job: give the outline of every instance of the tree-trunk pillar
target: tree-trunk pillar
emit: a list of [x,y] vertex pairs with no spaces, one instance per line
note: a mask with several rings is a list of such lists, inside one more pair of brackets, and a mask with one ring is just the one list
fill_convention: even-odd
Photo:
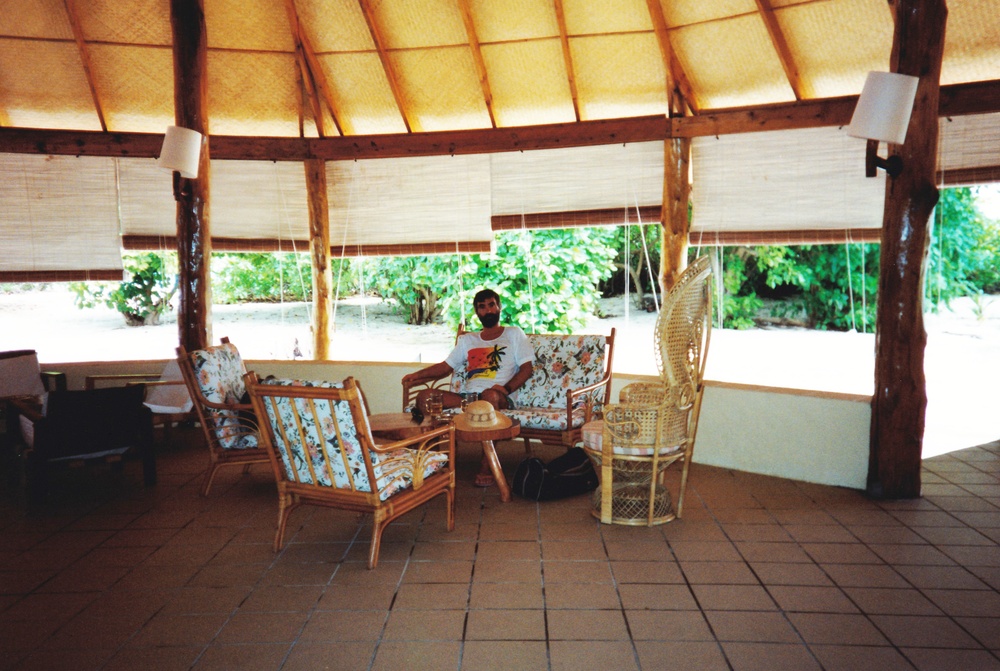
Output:
[[312,262],[314,359],[327,361],[330,357],[330,341],[329,334],[332,305],[331,297],[332,277],[330,257],[329,216],[325,161],[321,159],[309,159],[304,162],[309,205],[310,247]]
[[924,363],[926,336],[922,314],[924,270],[930,234],[929,221],[939,196],[935,183],[938,130],[939,86],[947,12],[945,0],[895,0],[895,30],[890,70],[920,78],[905,144],[892,148],[904,161],[904,171],[896,178],[887,177],[881,251],[878,312],[876,330],[875,389],[872,404],[868,493],[880,498],[911,498],[920,496],[920,473],[926,402]]
[[171,0],[170,4],[173,44],[175,124],[203,133],[198,179],[186,179],[175,173],[175,187],[179,274],[180,272],[178,317],[179,343],[189,350],[200,349],[211,343],[211,297],[210,274],[211,245],[209,215],[209,194],[210,170],[207,109],[205,90],[206,82],[207,42],[206,27],[202,0]]
[[691,187],[689,167],[691,138],[675,138],[664,141],[664,174],[662,218],[662,231],[660,285],[663,294],[670,290],[686,267],[688,246],[689,218],[688,214]]

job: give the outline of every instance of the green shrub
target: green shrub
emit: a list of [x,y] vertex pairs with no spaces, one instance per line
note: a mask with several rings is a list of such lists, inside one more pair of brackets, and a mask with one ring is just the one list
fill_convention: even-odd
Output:
[[81,309],[103,304],[116,310],[123,315],[128,326],[156,325],[160,316],[171,308],[170,301],[177,290],[176,253],[144,253],[123,256],[124,269],[129,278],[118,283],[108,282],[70,282],[70,289],[76,294],[75,303]]

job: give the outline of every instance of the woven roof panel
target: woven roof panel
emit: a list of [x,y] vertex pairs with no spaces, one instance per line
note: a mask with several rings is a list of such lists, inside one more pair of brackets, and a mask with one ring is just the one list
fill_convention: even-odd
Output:
[[405,127],[378,56],[373,53],[328,54],[319,58],[327,79],[331,83],[332,93],[345,134],[405,133]]
[[169,11],[169,3],[162,0],[88,0],[84,2],[74,2],[74,7],[83,33],[87,41],[131,44],[170,46],[172,42],[172,36]]
[[246,49],[253,50],[294,51],[294,46],[284,0],[255,0],[251,3],[244,0],[212,0],[205,4],[206,31],[209,48]]
[[[95,85],[109,129],[125,132],[151,132],[162,133],[164,128],[174,122],[172,51],[166,47],[134,47],[110,45],[92,45],[88,50],[91,62]],[[129,74],[128,78],[116,77],[120,68],[124,68]]]
[[482,88],[479,83],[469,46],[450,48],[410,50],[391,53],[391,59],[395,70],[407,85],[403,91],[405,108],[415,131],[434,131],[455,128],[485,128],[490,126]]
[[66,12],[63,0],[4,0],[0,14],[0,34],[5,36],[73,40],[73,33]]
[[672,44],[691,84],[698,95],[698,104],[703,108],[715,108],[789,101],[794,100],[794,95],[760,16],[754,15],[690,26],[671,32]]
[[[338,51],[342,52],[374,50],[375,47],[363,14],[357,0],[296,0],[295,4],[300,23],[313,48],[319,53]],[[336,16],[336,20],[329,19]]]
[[[659,0],[665,16],[666,22],[669,28],[674,28],[724,19],[747,14],[755,14],[758,10],[754,0]],[[779,3],[773,0],[771,5],[777,7]],[[792,0],[796,2],[801,0]]]
[[88,130],[101,130],[83,70],[79,54],[74,44],[59,42],[42,42],[30,40],[10,39],[0,41],[0,89],[9,125],[48,128],[70,127]]
[[497,45],[483,45],[482,52],[489,76],[497,125],[503,127],[529,125],[543,119],[542,123],[558,123],[574,121],[575,117],[568,80],[562,58],[562,47],[558,39],[548,39]]
[[477,35],[481,43],[528,40],[555,37],[559,37],[559,28],[552,0],[469,0],[470,10],[474,20]]
[[667,110],[664,67],[654,33],[647,33],[571,38],[570,43],[580,101],[581,118],[594,119],[653,114],[665,114]]
[[296,64],[293,54],[259,53],[250,54],[213,50],[208,53],[208,105],[211,122],[209,128],[211,133],[242,135],[298,135],[298,96],[295,73]]
[[371,2],[385,47],[389,49],[411,49],[415,48],[467,44],[468,39],[458,4],[453,0],[407,0],[392,2]]
[[966,81],[981,81],[997,78],[1000,67],[1000,21],[996,20],[1000,13],[1000,7],[995,0],[964,0],[949,3],[949,14],[945,40],[944,62],[942,66],[941,83],[948,84]]
[[795,6],[774,12],[794,56],[795,66],[803,76],[805,87],[805,97],[831,97],[855,94],[862,88],[868,70],[887,70],[889,54],[883,46],[887,41],[891,43],[893,30],[892,17],[886,7],[866,0],[842,0],[836,3],[821,3]]
[[568,35],[586,35],[609,34],[652,30],[652,24],[645,0],[563,0]]

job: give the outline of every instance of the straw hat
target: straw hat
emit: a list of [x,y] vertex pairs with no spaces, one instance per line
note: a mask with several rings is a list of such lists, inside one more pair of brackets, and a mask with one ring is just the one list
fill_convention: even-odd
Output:
[[512,423],[511,419],[502,413],[498,413],[489,402],[480,400],[470,403],[463,412],[455,416],[455,427],[461,430],[472,431],[480,430],[501,429],[510,427]]

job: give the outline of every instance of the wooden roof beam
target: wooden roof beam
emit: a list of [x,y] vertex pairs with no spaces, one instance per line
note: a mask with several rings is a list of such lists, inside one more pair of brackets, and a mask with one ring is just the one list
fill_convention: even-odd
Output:
[[465,26],[474,63],[483,93],[485,103],[490,120],[491,127],[496,128],[497,124],[493,106],[493,98],[479,40],[475,27],[468,0],[458,0],[459,7]]
[[292,32],[292,36],[295,43],[297,60],[307,92],[318,102],[314,106],[314,113],[317,129],[321,136],[326,136],[322,129],[325,123],[320,102],[325,102],[338,135],[344,134],[339,118],[339,114],[332,95],[332,91],[323,69],[308,38],[303,31],[294,2],[294,0],[286,0],[286,7]]
[[793,57],[783,33],[776,19],[775,13],[770,0],[756,0],[757,6],[776,52],[796,99],[801,100],[809,96],[804,94],[802,81]]
[[671,116],[684,116],[685,106],[697,115],[699,109],[698,101],[682,67],[670,43],[669,32],[660,0],[647,0],[647,5],[654,30],[660,49],[667,77],[666,87]]
[[401,116],[407,133],[416,132],[407,112],[401,87],[390,60],[383,39],[378,30],[373,9],[371,5],[371,0],[358,0],[362,13],[364,17],[381,63],[399,112]]
[[575,120],[579,122],[581,118],[578,91],[575,79],[575,72],[568,40],[568,34],[562,0],[553,0],[554,8],[560,35],[560,40],[566,74],[570,90],[571,100],[573,108]]
[[[279,160],[302,161],[309,158],[338,160],[499,152],[661,140],[671,137],[698,137],[787,128],[802,128],[848,124],[857,100],[856,95],[767,106],[716,110],[702,115],[667,119],[660,115],[632,118],[575,122],[534,126],[408,134],[334,137],[327,138],[211,136],[212,158],[231,160]],[[162,134],[100,132],[13,128],[0,128],[0,152],[150,158],[158,156],[163,138]],[[1000,80],[941,87],[939,116],[954,116],[1000,112]]]
[[107,125],[100,100],[96,90],[89,53],[75,9],[75,0],[63,0],[73,34],[81,60],[84,73],[92,98],[97,116],[102,130],[107,132]]

